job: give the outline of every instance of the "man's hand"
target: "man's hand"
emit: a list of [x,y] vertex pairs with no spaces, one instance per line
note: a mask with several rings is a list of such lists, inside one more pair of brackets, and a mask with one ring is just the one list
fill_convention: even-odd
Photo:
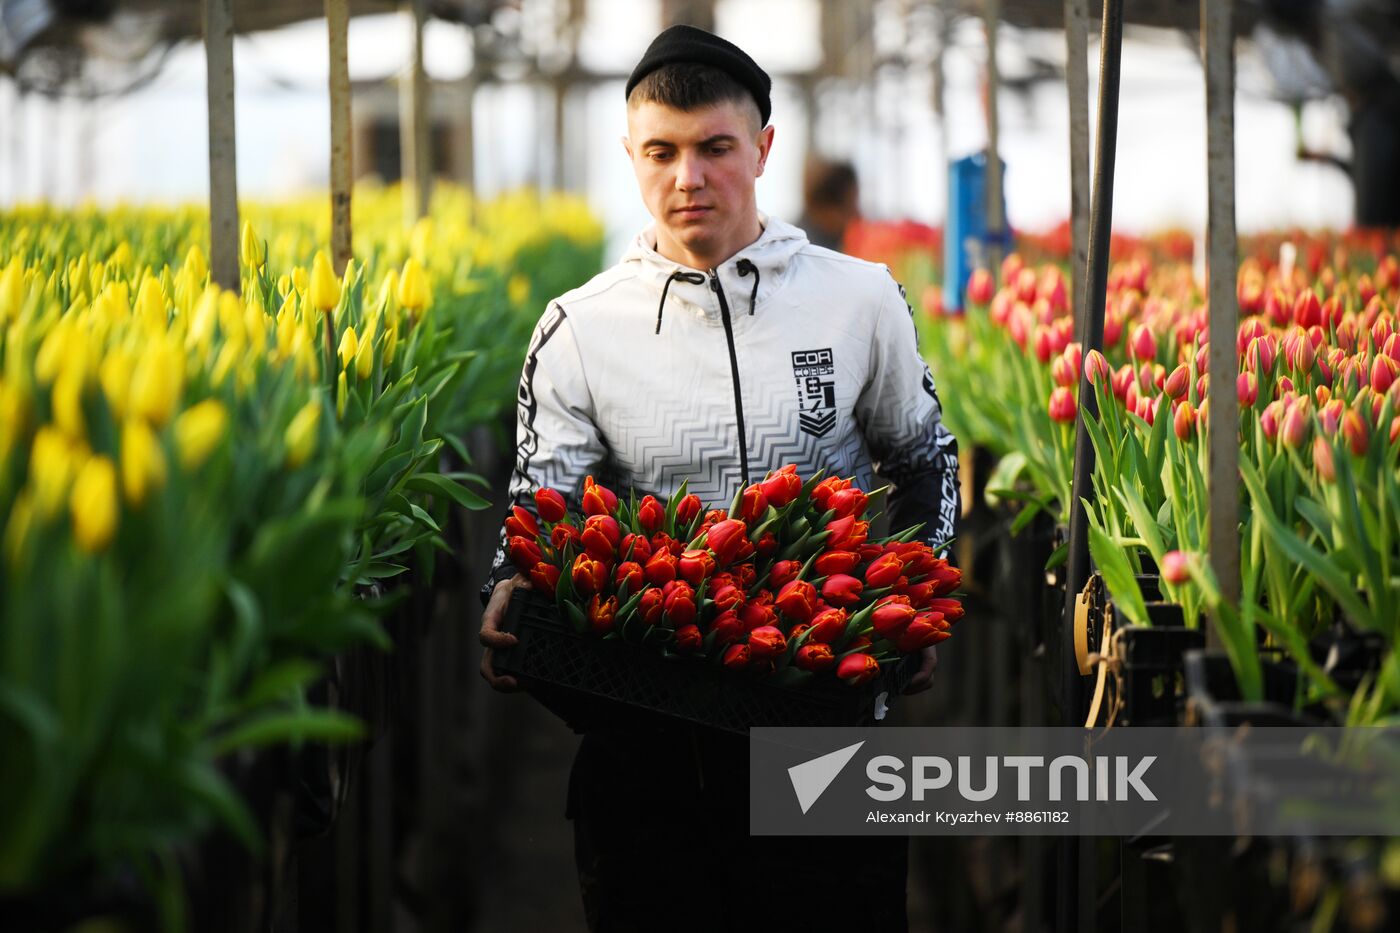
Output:
[[904,695],[912,695],[926,691],[931,687],[933,674],[938,662],[938,658],[936,646],[931,645],[923,649],[922,656],[922,664],[903,691]]
[[515,588],[532,588],[528,578],[518,573],[516,575],[497,584],[484,611],[479,639],[484,648],[480,669],[481,675],[493,689],[502,692],[517,692],[520,688],[515,678],[508,676],[497,676],[493,668],[493,649],[503,649],[515,645],[518,640],[515,636],[499,631],[500,623]]

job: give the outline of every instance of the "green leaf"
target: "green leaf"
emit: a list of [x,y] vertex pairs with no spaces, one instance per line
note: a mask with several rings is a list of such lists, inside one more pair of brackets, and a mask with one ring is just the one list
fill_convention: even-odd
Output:
[[478,510],[488,508],[490,502],[463,486],[437,473],[425,473],[412,476],[406,484],[409,489],[448,498],[463,508]]
[[258,716],[218,737],[212,745],[213,754],[218,758],[240,748],[268,746],[300,741],[345,742],[359,739],[363,733],[363,725],[358,719],[340,711],[325,709],[305,709],[293,711],[277,711]]
[[1121,546],[1095,523],[1089,526],[1089,546],[1090,552],[1118,609],[1134,624],[1146,626],[1151,623],[1131,566]]

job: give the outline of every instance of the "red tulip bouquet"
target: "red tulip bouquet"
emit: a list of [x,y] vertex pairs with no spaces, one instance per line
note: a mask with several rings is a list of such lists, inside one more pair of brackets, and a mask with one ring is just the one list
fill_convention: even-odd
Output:
[[882,666],[948,638],[964,610],[954,594],[961,574],[927,544],[913,540],[919,526],[882,540],[870,540],[867,511],[883,497],[885,488],[868,494],[844,479],[815,476],[805,482],[791,464],[739,492],[728,509],[705,510],[699,498],[682,487],[665,503],[650,495],[623,503],[611,490],[586,479],[581,516],[572,515],[559,491],[543,487],[535,496],[539,519],[518,505],[506,522],[510,558],[536,589],[554,594],[561,617],[578,632],[654,646],[668,655],[687,656],[792,685],[829,672],[851,685],[864,684],[879,675]]

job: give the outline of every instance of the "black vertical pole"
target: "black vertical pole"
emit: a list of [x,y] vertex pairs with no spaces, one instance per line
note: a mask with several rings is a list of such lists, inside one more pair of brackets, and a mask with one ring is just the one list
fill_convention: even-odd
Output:
[[[1108,271],[1119,94],[1122,29],[1122,0],[1103,0],[1098,111],[1086,294],[1079,299],[1087,302],[1079,317],[1084,332],[1077,335],[1084,353],[1102,348]],[[1080,415],[1077,424],[1065,606],[1062,627],[1062,725],[1082,724],[1083,681],[1079,673],[1073,643],[1074,601],[1088,578],[1087,516],[1080,499],[1092,495],[1094,452],[1085,427],[1085,419],[1098,417],[1097,400],[1085,368],[1079,391]],[[1059,860],[1057,930],[1068,931],[1083,928],[1084,909],[1093,910],[1093,903],[1080,904],[1079,883],[1082,839],[1065,837]]]

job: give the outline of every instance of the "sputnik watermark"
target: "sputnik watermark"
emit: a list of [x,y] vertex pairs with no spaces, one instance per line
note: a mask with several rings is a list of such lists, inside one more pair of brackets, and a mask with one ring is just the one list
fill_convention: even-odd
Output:
[[1387,763],[1400,753],[1400,729],[1269,729],[1237,734],[1200,729],[1120,729],[1095,735],[1080,729],[952,729],[876,728],[872,729],[756,729],[751,732],[751,831],[757,834],[977,834],[1234,835],[1264,832],[1318,835],[1398,832],[1400,825],[1400,778]]

